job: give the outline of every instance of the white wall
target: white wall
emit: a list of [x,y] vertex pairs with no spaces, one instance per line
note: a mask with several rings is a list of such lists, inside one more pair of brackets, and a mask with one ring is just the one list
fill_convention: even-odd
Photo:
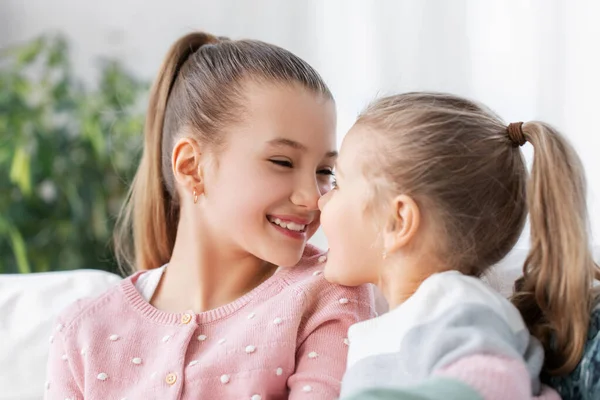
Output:
[[[600,24],[595,23],[600,11],[600,2],[585,0],[567,0],[499,0],[495,1],[461,0],[399,0],[362,1],[358,0],[310,0],[302,1],[254,0],[238,1],[172,0],[168,1],[110,0],[95,2],[72,0],[0,0],[0,47],[19,42],[48,31],[66,32],[72,40],[76,70],[85,78],[93,78],[98,57],[107,56],[122,58],[130,69],[149,79],[153,76],[167,47],[180,35],[194,29],[201,29],[235,38],[250,37],[276,43],[297,53],[317,68],[328,82],[338,102],[340,139],[362,107],[378,94],[410,90],[448,91],[478,99],[488,104],[508,121],[540,119],[552,123],[565,132],[580,153],[587,171],[590,193],[589,203],[596,245],[600,243],[600,156],[600,137],[595,119],[599,104],[596,94],[600,92]],[[317,242],[324,244],[323,237],[317,237]],[[532,149],[525,149],[530,158]]]

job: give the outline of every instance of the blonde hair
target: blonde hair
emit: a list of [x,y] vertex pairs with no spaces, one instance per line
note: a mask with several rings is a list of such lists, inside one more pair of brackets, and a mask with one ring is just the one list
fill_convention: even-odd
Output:
[[114,241],[117,258],[123,270],[156,268],[168,262],[173,250],[179,217],[179,205],[171,164],[171,153],[176,141],[184,128],[193,133],[198,140],[216,149],[222,145],[225,139],[222,133],[224,126],[240,121],[243,116],[244,83],[251,80],[261,83],[297,84],[315,93],[332,99],[331,93],[317,72],[304,61],[290,52],[279,47],[259,41],[245,40],[234,41],[200,32],[188,34],[175,42],[167,53],[151,91],[145,126],[143,154],[126,202],[119,217]]
[[[505,256],[517,241],[523,229],[528,209],[531,226],[531,248],[523,268],[523,276],[517,282],[512,301],[520,311],[531,333],[541,341],[546,351],[545,371],[559,376],[573,370],[580,361],[585,345],[592,306],[597,294],[593,288],[593,279],[600,277],[600,270],[593,260],[589,244],[584,171],[580,159],[564,137],[549,125],[539,122],[531,122],[518,126],[511,124],[509,132],[499,117],[481,105],[452,95],[432,93],[409,93],[380,99],[371,104],[358,118],[357,125],[367,127],[374,137],[374,148],[362,162],[378,193],[402,193],[410,195],[420,204],[425,217],[432,219],[442,233],[440,254],[453,268],[478,277]],[[530,178],[519,146],[526,141],[532,144],[535,154]]]

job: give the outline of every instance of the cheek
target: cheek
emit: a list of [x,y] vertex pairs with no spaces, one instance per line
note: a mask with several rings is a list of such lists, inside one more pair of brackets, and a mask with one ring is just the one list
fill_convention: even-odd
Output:
[[337,240],[340,226],[342,222],[340,215],[340,202],[333,198],[333,193],[327,193],[319,199],[319,207],[321,211],[320,218],[320,223],[324,233],[326,236],[331,250],[331,243]]
[[288,189],[285,181],[275,174],[267,173],[258,166],[253,164],[235,168],[224,167],[214,181],[213,193],[208,194],[213,202],[215,211],[221,215],[221,219],[224,219],[242,229],[244,225],[258,221],[262,223],[263,217],[268,208],[286,198]]
[[348,286],[357,286],[371,281],[370,272],[370,266],[374,251],[372,245],[373,241],[370,235],[365,234],[364,222],[361,218],[362,214],[351,204],[347,205],[333,197],[327,203],[322,212],[321,224],[328,241],[329,247],[328,259],[325,269],[325,277],[328,281]]

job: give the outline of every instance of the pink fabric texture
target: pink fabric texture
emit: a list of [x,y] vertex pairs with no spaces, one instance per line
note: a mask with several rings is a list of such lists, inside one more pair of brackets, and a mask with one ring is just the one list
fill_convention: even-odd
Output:
[[160,311],[144,300],[134,286],[139,273],[128,278],[99,298],[76,303],[61,316],[50,345],[46,399],[87,399],[162,399],[333,399],[338,397],[346,362],[347,347],[346,334],[351,324],[374,316],[373,293],[370,287],[348,288],[327,283],[321,273],[325,256],[310,245],[297,266],[283,269],[252,291],[230,304],[199,314],[184,312],[177,314]]
[[437,371],[435,375],[460,380],[473,388],[486,400],[528,400],[532,399],[545,400],[561,400],[557,392],[547,386],[543,386],[540,396],[532,396],[530,376],[523,361],[519,360],[489,355],[479,354],[477,355],[467,356]]

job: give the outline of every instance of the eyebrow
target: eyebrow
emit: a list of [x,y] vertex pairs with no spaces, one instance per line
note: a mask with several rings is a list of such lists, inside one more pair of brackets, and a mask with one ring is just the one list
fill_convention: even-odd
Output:
[[[290,139],[284,138],[275,138],[267,143],[276,147],[289,147],[293,149],[305,152],[307,151],[307,147],[299,142]],[[338,153],[337,151],[331,151],[326,153],[326,158],[332,158],[337,157]]]

